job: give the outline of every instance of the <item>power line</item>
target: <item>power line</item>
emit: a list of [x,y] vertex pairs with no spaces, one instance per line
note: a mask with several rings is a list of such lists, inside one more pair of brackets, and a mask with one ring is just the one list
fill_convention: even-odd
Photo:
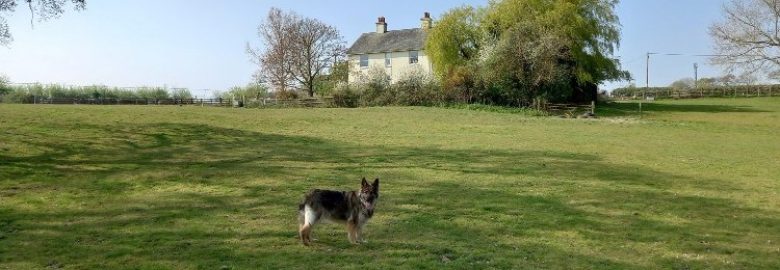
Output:
[[696,54],[674,53],[667,53],[651,52],[646,53],[651,55],[672,56],[679,56],[700,57],[733,57],[737,56],[742,57],[742,56],[757,57],[763,57],[762,55],[750,54],[729,55],[723,54]]

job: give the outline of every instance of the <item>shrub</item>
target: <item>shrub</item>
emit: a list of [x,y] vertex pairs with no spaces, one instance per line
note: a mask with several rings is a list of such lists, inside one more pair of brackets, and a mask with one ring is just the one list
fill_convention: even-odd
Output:
[[476,78],[472,68],[468,66],[460,66],[452,69],[445,75],[442,84],[442,99],[447,102],[469,103],[474,101],[474,100],[478,94]]
[[361,75],[358,79],[357,85],[355,87],[361,90],[359,94],[360,95],[359,102],[360,106],[374,106],[395,105],[395,95],[390,88],[391,82],[390,78],[385,72],[384,68],[374,66],[369,71],[367,75]]
[[0,75],[0,102],[2,102],[3,98],[3,96],[11,92],[12,90],[9,85],[10,80],[9,80],[7,76],[3,75]]
[[298,92],[299,91],[291,90],[285,90],[283,91],[279,90],[281,91],[276,91],[272,93],[271,92],[271,96],[277,99],[282,100],[292,100],[297,99],[301,96],[306,96],[305,94],[303,95]]
[[418,106],[423,105],[433,105],[442,103],[441,94],[441,88],[437,82],[432,77],[421,71],[417,70],[406,74],[391,86],[391,91],[395,97],[396,105]]
[[360,98],[360,94],[348,83],[341,83],[335,87],[332,93],[333,101],[333,106],[340,107],[344,107],[351,108],[358,107]]
[[248,102],[254,102],[260,100],[269,96],[268,88],[266,86],[258,84],[249,84],[243,87],[239,86],[232,87],[229,91],[218,94],[218,97],[228,100],[234,98],[239,100],[244,99]]

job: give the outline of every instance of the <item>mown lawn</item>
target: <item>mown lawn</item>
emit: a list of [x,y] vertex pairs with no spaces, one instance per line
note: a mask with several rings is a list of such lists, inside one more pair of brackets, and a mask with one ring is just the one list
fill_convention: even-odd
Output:
[[[282,109],[243,109],[136,106],[60,106],[0,104],[0,269],[198,269],[317,268],[372,269],[410,268],[693,269],[780,269],[780,98],[668,101],[645,104],[646,115],[640,120],[635,113],[636,104],[618,104],[598,109],[600,114],[612,116],[595,120],[577,120],[442,108]],[[351,246],[341,225],[324,225],[315,229],[316,243],[306,248],[297,241],[297,205],[306,191],[313,188],[358,189],[361,176],[382,178],[381,198],[377,213],[366,229],[367,245]]]

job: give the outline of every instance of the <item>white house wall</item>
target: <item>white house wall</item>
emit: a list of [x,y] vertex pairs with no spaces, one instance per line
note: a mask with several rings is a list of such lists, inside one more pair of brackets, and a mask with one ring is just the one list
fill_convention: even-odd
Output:
[[351,55],[348,57],[350,73],[348,79],[350,83],[357,81],[361,74],[365,76],[373,68],[379,68],[384,69],[391,79],[394,82],[417,69],[422,69],[423,72],[431,73],[432,69],[432,65],[424,51],[419,51],[418,56],[418,63],[414,64],[409,64],[409,52],[397,52],[391,53],[391,67],[385,67],[385,53],[369,54],[368,67],[362,68],[360,66],[360,55]]

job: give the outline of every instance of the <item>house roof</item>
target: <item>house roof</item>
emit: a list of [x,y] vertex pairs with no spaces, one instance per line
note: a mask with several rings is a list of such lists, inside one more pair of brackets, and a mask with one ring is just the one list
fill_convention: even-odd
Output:
[[423,50],[425,46],[425,42],[427,35],[426,31],[419,28],[413,29],[395,30],[384,33],[377,33],[375,32],[362,34],[354,44],[350,48],[346,53],[350,55],[378,53]]

